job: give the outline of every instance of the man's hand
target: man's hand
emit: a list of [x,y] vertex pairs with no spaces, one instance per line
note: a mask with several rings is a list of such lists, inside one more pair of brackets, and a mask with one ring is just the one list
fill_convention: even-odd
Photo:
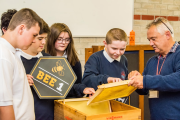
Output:
[[89,94],[89,97],[93,96],[95,92],[94,88],[90,88],[86,87],[83,91],[84,94]]
[[139,89],[143,89],[143,76],[141,75],[137,75],[139,76],[135,76],[131,77],[131,80],[128,85],[129,87],[130,85],[135,87]]
[[122,81],[120,78],[108,77],[107,82],[109,83],[118,82]]
[[33,76],[29,74],[27,74],[27,77],[29,85],[32,86],[34,84],[33,80]]
[[128,78],[129,80],[134,76],[142,75],[138,72],[139,71],[134,70],[136,71],[132,71],[128,74]]

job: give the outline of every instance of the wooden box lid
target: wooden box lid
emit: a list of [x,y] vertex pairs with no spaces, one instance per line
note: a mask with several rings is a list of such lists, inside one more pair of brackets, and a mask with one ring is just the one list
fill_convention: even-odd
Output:
[[87,103],[88,106],[89,104],[98,102],[110,100],[118,98],[130,96],[129,95],[136,90],[136,88],[131,86],[128,86],[128,84],[130,81],[131,80],[127,80],[119,82],[105,84],[98,86],[98,88],[94,95],[91,97]]

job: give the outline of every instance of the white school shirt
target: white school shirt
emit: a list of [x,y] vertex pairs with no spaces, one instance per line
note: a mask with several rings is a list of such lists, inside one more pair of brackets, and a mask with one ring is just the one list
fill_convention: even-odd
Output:
[[[111,58],[106,51],[104,47],[104,49],[103,54],[107,60],[111,63],[115,60],[115,59]],[[121,56],[116,59],[118,62],[120,62],[121,58]]]
[[21,61],[20,61],[16,55],[16,50],[9,42],[2,38],[0,38],[0,106],[6,106],[13,105],[13,106],[15,117],[16,120],[35,120],[34,107],[34,102],[32,93],[30,89],[24,67]]
[[33,58],[39,58],[43,56],[43,55],[40,51],[37,55],[33,56],[28,54],[24,52],[20,49],[16,49],[17,51],[16,52],[16,56],[18,56],[18,57],[22,62],[21,57],[22,56],[28,60],[31,60]]

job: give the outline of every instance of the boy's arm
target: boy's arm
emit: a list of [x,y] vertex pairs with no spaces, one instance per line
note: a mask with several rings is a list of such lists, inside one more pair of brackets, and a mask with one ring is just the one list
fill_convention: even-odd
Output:
[[74,84],[69,92],[67,97],[79,97],[77,98],[82,97],[84,96],[83,91],[86,87],[84,84],[77,83],[79,84]]
[[104,83],[104,84],[108,82],[107,80],[109,76],[105,74],[101,74],[99,68],[100,70],[100,66],[98,56],[97,57],[94,53],[93,55],[91,55],[85,65],[85,69],[83,77],[82,82],[83,83],[88,87],[91,87],[95,89],[96,90],[98,85],[100,85]]
[[88,94],[92,95],[96,92],[95,91],[93,88],[89,88],[87,87],[83,84],[79,83],[80,84],[74,84],[69,93],[67,97],[69,96],[70,97],[82,97],[86,94]]
[[0,106],[0,120],[15,120],[14,110],[12,105],[8,106]]
[[0,59],[0,77],[1,75],[0,84],[0,120],[15,120],[15,118],[13,106],[13,79],[14,67],[8,60],[4,59]]

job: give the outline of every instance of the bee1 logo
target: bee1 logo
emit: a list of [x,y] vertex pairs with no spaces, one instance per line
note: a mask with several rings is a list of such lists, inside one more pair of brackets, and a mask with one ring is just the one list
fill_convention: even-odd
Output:
[[64,65],[62,65],[62,63],[59,59],[56,63],[56,66],[52,68],[52,72],[55,72],[53,73],[58,72],[59,76],[64,76],[64,72],[65,68],[64,70]]
[[30,74],[33,76],[34,83],[33,87],[35,90],[40,99],[65,99],[68,93],[72,87],[75,82],[77,78],[71,66],[66,58],[62,57],[48,56],[43,56],[45,57],[40,57],[37,61]]

